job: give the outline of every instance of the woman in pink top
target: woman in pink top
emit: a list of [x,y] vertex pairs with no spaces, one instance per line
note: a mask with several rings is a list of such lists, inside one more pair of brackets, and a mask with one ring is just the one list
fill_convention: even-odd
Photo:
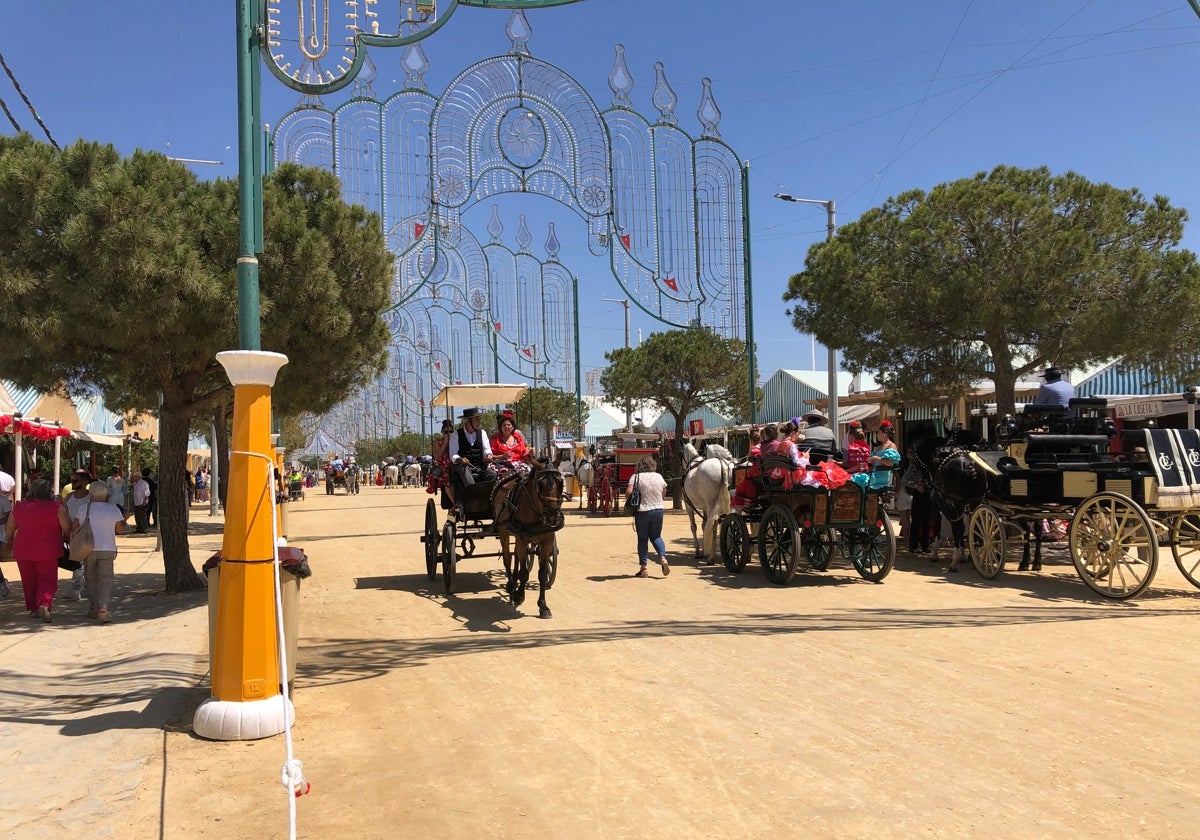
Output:
[[13,548],[13,557],[17,564],[22,582],[27,611],[47,623],[52,621],[51,611],[57,588],[58,572],[57,560],[62,554],[64,537],[58,517],[59,500],[53,499],[50,482],[40,479],[31,483],[29,498],[16,504],[6,526],[6,535]]

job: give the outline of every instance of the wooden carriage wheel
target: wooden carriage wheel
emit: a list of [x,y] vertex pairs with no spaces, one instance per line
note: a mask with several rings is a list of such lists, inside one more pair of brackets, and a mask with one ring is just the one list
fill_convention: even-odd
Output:
[[425,530],[422,539],[425,546],[425,557],[428,580],[433,581],[437,575],[439,538],[436,505],[435,500],[431,498],[427,500],[425,523]]
[[796,520],[790,509],[782,505],[773,504],[765,512],[761,521],[758,534],[759,559],[768,580],[779,585],[785,585],[793,579],[796,571],[800,545]]
[[1137,503],[1125,496],[1105,491],[1091,496],[1078,506],[1068,528],[1068,540],[1073,562],[1079,575],[1088,586],[1100,594],[1115,599],[1127,599],[1137,596],[1149,586],[1157,570],[1158,556],[1158,542],[1152,521]]
[[600,513],[606,517],[611,516],[613,504],[613,487],[606,474],[600,481],[598,492]]
[[816,528],[806,528],[801,535],[801,543],[805,552],[806,560],[814,571],[826,571],[832,561],[836,547],[835,542],[835,530],[823,527]]
[[1002,518],[996,510],[985,503],[976,508],[971,514],[968,531],[968,549],[971,561],[980,575],[986,579],[995,579],[1004,567],[1007,549],[1006,527]]
[[1194,586],[1200,588],[1200,514],[1192,513],[1184,513],[1175,518],[1171,525],[1171,548],[1176,565],[1187,580]]
[[442,542],[443,580],[447,594],[453,594],[457,561],[456,530],[454,520],[448,520],[443,527]]
[[721,518],[719,529],[719,547],[723,562],[727,570],[733,573],[739,573],[743,571],[749,560],[751,549],[751,540],[748,527],[743,516],[736,513],[730,513]]
[[589,513],[597,513],[598,496],[597,487],[594,475],[592,483],[587,486],[587,509]]
[[896,534],[890,519],[884,511],[880,510],[876,521],[865,526],[851,529],[844,529],[844,544],[849,548],[848,556],[861,578],[872,582],[881,582],[890,572],[894,565],[896,554]]

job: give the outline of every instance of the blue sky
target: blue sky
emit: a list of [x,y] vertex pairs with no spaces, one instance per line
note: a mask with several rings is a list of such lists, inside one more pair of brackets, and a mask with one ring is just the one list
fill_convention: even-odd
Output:
[[[1200,91],[1200,21],[1185,0],[926,0],[909,4],[880,0],[810,3],[793,0],[585,0],[573,5],[530,12],[532,54],[562,67],[607,107],[614,44],[624,43],[638,111],[652,115],[653,64],[661,60],[679,97],[680,126],[695,135],[702,77],[712,78],[725,141],[751,165],[751,222],[756,336],[763,379],[779,367],[814,368],[813,346],[789,325],[780,296],[811,244],[826,236],[823,208],[783,203],[773,193],[836,200],[842,224],[904,189],[926,188],[1003,164],[1077,171],[1085,177],[1168,197],[1173,204],[1199,211],[1197,98]],[[111,143],[126,154],[139,147],[225,163],[220,167],[196,167],[201,177],[236,176],[235,0],[145,3],[128,0],[1,0],[0,52],[59,144],[81,137]],[[623,296],[604,262],[586,256],[585,244],[560,225],[563,259],[580,277],[583,369],[603,367],[603,352],[623,342],[623,308],[599,299]],[[505,11],[463,8],[423,45],[432,65],[425,78],[434,92],[469,63],[507,50]],[[264,119],[271,123],[298,103],[300,97],[264,72]],[[376,94],[386,94],[399,73],[400,50],[375,50]],[[41,138],[40,130],[8,79],[0,77],[0,95],[20,125]],[[536,198],[517,196],[504,212],[528,212],[532,222],[557,216]],[[633,336],[661,329],[649,316],[633,312]],[[1200,251],[1200,224],[1192,223],[1184,245]],[[824,367],[825,352],[817,346],[814,367]],[[0,131],[13,131],[0,114]]]

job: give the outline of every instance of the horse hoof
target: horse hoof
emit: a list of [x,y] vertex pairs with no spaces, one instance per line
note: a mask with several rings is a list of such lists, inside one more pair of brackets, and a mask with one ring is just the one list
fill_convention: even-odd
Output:
[[551,619],[552,615],[551,610],[547,607],[542,607],[539,612],[539,619]]
[[1020,572],[1029,571],[1029,564],[1023,560],[1019,565],[1017,570]]
[[1042,572],[1042,567],[1041,563],[1034,563],[1031,568],[1035,572]]
[[512,593],[512,602],[515,607],[520,607],[523,603],[525,599],[525,594],[524,590],[518,589]]

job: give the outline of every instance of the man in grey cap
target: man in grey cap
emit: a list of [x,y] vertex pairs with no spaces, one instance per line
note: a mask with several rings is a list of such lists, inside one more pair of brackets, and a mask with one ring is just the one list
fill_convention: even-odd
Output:
[[810,446],[831,452],[837,449],[834,431],[826,425],[828,419],[823,412],[814,409],[802,415],[807,425],[802,431],[803,439],[802,449]]

